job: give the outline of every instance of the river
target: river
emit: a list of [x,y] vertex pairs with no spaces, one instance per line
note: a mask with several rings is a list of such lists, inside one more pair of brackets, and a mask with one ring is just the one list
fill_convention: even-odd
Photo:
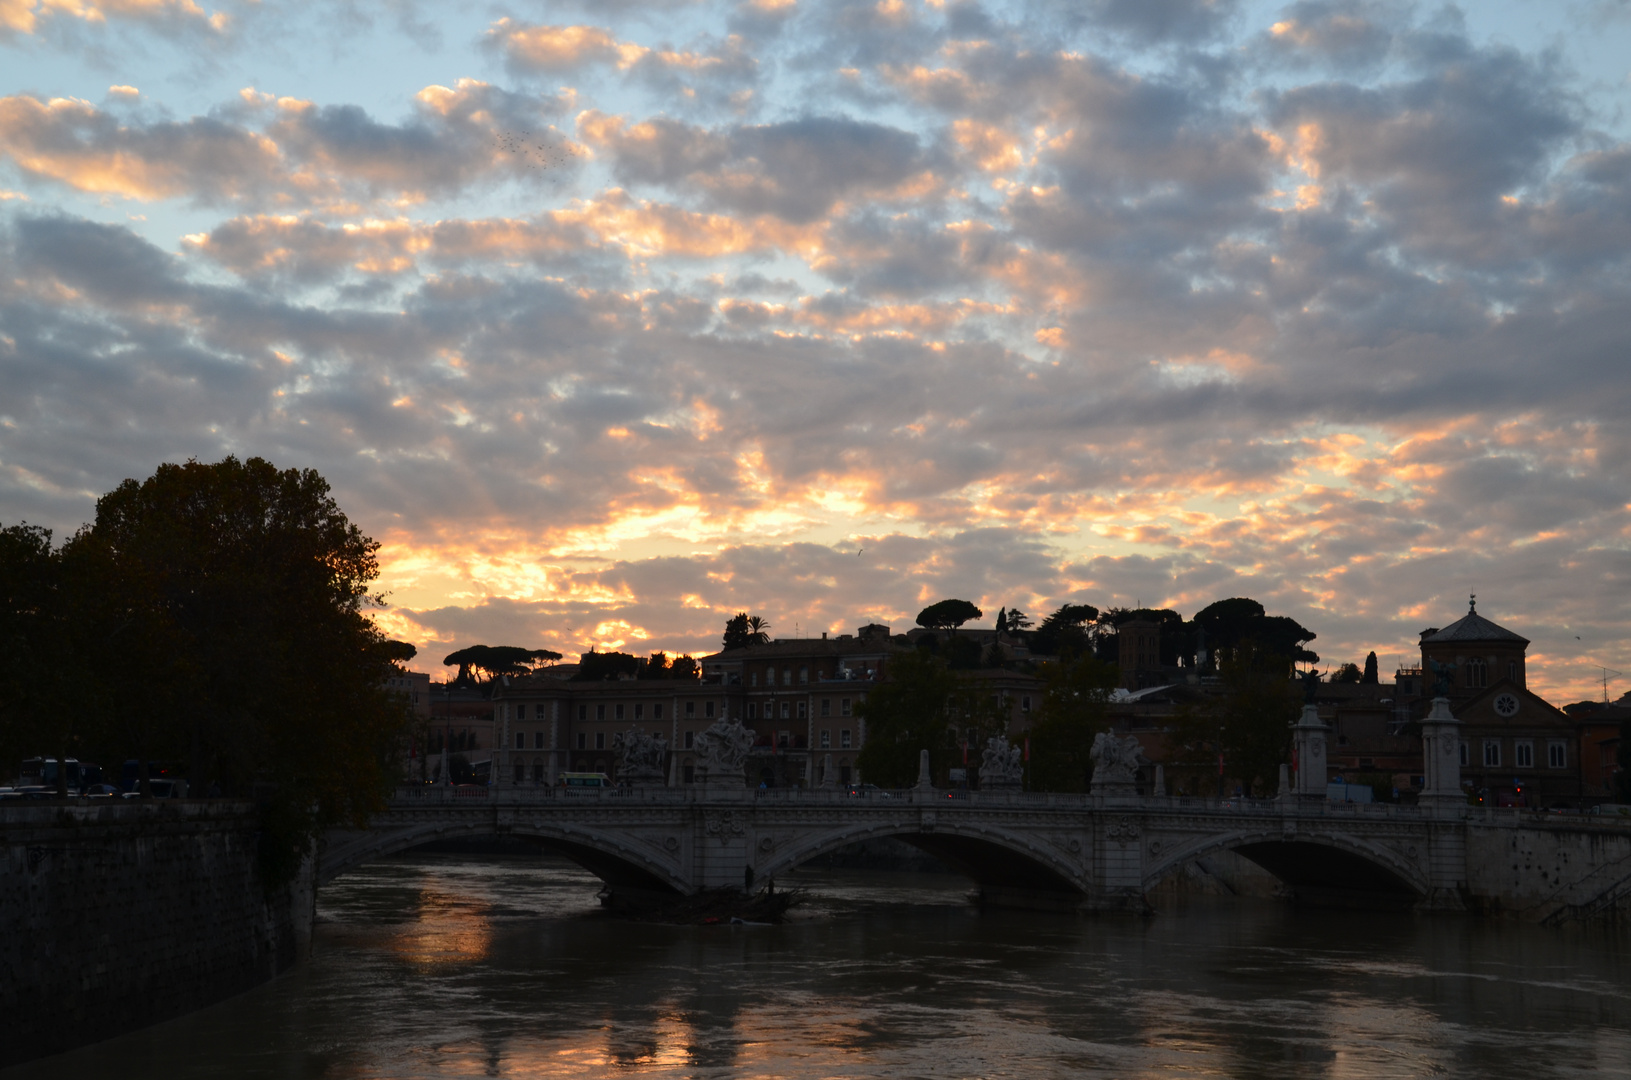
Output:
[[268,985],[200,1012],[127,1036],[5,1071],[5,1080],[99,1075],[131,1080],[208,1078],[627,1077],[1576,1077],[1631,1075],[1631,933],[1595,928],[1550,929],[1494,920],[1301,910],[1270,900],[1172,899],[1146,920],[978,910],[965,903],[969,885],[952,875],[806,871],[777,883],[806,887],[813,896],[785,926],[675,927],[626,922],[600,913],[594,877],[555,859],[413,854],[367,866],[324,888],[312,959]]

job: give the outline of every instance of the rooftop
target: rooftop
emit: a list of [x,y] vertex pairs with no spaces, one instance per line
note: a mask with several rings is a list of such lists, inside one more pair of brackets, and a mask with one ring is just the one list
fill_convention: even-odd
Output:
[[1454,642],[1506,642],[1527,645],[1529,640],[1486,619],[1476,612],[1476,596],[1469,600],[1469,613],[1461,619],[1423,639],[1422,644]]

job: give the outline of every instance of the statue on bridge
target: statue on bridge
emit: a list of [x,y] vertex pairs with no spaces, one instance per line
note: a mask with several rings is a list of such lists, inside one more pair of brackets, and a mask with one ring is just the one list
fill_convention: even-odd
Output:
[[695,738],[694,748],[701,760],[699,768],[705,783],[744,783],[744,762],[755,741],[754,733],[735,718],[722,718]]
[[1021,749],[1012,745],[1003,737],[996,736],[989,738],[983,749],[978,781],[982,790],[1019,788],[1023,771]]
[[613,738],[613,750],[618,756],[618,780],[641,784],[662,784],[666,781],[665,763],[668,747],[666,739],[660,734],[648,734],[635,727],[624,733],[615,734]]
[[1119,738],[1109,731],[1096,734],[1089,754],[1094,764],[1091,786],[1094,795],[1132,795],[1136,793],[1135,783],[1141,748],[1137,739],[1133,737]]

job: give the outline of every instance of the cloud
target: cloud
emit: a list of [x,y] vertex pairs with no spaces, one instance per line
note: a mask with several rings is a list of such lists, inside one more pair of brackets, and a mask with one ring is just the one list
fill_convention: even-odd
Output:
[[622,118],[590,113],[579,119],[584,139],[611,152],[617,174],[627,183],[660,185],[674,189],[686,187],[701,191],[712,204],[739,213],[773,215],[795,223],[808,223],[831,211],[840,200],[863,197],[877,201],[921,196],[939,191],[946,162],[911,133],[885,125],[832,116],[818,116],[764,125],[745,125],[714,131],[661,118],[629,125]]
[[186,28],[218,33],[230,26],[230,17],[224,12],[208,13],[191,0],[0,0],[0,37],[9,34],[30,35],[40,32],[57,19],[76,19],[88,24],[104,24],[113,20],[164,28]]
[[[429,86],[416,95],[413,117],[401,124],[380,123],[357,106],[326,106],[246,89],[238,101],[212,115],[181,121],[120,119],[84,100],[16,95],[0,98],[0,155],[32,181],[58,184],[80,191],[143,200],[186,198],[204,205],[257,202],[301,206],[387,199],[411,202],[456,194],[478,181],[526,176],[529,165],[542,164],[540,154],[514,152],[503,137],[513,129],[543,121],[560,106],[558,101],[508,93],[475,80],[460,80],[455,87]],[[564,169],[571,169],[571,141],[556,135],[552,143]]]
[[[323,471],[351,516],[384,542],[393,631],[441,644],[507,637],[553,647],[711,648],[726,614],[755,609],[784,633],[909,620],[942,595],[1041,614],[1067,600],[1196,609],[1227,595],[1250,595],[1314,628],[1328,661],[1407,655],[1416,630],[1451,619],[1474,589],[1500,620],[1536,638],[1536,679],[1562,692],[1586,670],[1575,634],[1611,651],[1631,622],[1626,352],[1631,343],[1631,158],[1561,54],[1480,42],[1451,15],[1336,0],[1293,4],[1265,20],[1229,4],[997,8],[872,3],[740,5],[733,11],[581,5],[547,25],[451,14],[437,24],[482,40],[470,77],[399,93],[385,74],[369,104],[249,91],[211,108],[171,114],[174,86],[137,62],[96,77],[89,101],[0,86],[0,366],[0,509],[72,529],[104,490],[165,460],[253,453]],[[268,60],[264,84],[302,90],[299,74]],[[274,56],[253,33],[233,45],[258,59]],[[28,43],[44,53],[69,47],[58,32]],[[385,19],[369,32],[407,47]]]

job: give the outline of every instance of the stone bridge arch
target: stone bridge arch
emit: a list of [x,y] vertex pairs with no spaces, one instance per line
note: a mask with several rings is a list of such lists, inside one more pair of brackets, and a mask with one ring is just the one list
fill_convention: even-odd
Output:
[[[1388,846],[1340,832],[1312,831],[1287,832],[1277,823],[1266,823],[1224,830],[1175,844],[1147,862],[1142,887],[1146,892],[1188,862],[1226,851],[1241,855],[1285,883],[1301,898],[1344,905],[1351,903],[1406,907],[1427,898],[1432,889],[1424,864],[1413,845],[1404,854]],[[1410,843],[1425,845],[1425,838]]]
[[482,819],[381,824],[365,831],[330,832],[325,838],[318,857],[317,882],[320,886],[359,866],[430,842],[499,835],[532,841],[566,857],[618,890],[684,894],[694,890],[680,863],[677,852],[646,841],[625,829],[542,822],[520,822],[498,825],[489,817]]
[[948,814],[931,826],[909,821],[858,823],[810,831],[758,858],[754,876],[760,879],[785,873],[802,864],[864,839],[897,838],[935,857],[976,882],[988,899],[1025,893],[1059,896],[1060,902],[1072,907],[1091,893],[1091,882],[1079,835],[1075,837],[1076,851],[1070,851],[1071,839],[1016,833],[1000,827],[969,821],[947,820]]

